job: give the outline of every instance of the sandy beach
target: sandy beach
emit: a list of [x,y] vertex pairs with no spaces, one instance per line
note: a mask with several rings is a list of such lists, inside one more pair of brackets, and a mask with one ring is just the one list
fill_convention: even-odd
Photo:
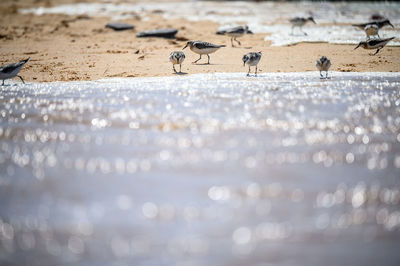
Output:
[[[324,54],[332,60],[331,70],[349,72],[400,72],[400,47],[385,47],[377,56],[369,56],[375,50],[354,49],[354,45],[319,43],[302,43],[290,46],[272,47],[270,41],[264,41],[265,34],[246,35],[240,39],[242,46],[235,48],[231,47],[229,37],[215,34],[220,25],[211,21],[190,21],[183,19],[166,19],[159,13],[148,14],[144,21],[139,14],[132,14],[132,18],[120,22],[133,24],[136,29],[118,32],[105,28],[106,24],[113,20],[108,17],[93,17],[82,15],[71,16],[58,14],[35,15],[18,13],[18,9],[45,6],[53,6],[70,1],[21,1],[17,2],[6,0],[0,4],[1,15],[0,22],[0,65],[31,57],[30,61],[20,73],[28,81],[46,82],[51,81],[93,80],[110,77],[144,77],[173,75],[172,67],[168,59],[170,52],[182,49],[188,39],[201,40],[228,46],[211,55],[211,65],[203,65],[206,61],[206,57],[196,65],[191,63],[199,57],[188,49],[184,50],[186,57],[182,71],[189,74],[223,72],[246,72],[240,58],[249,51],[263,51],[263,57],[259,66],[259,72],[292,72],[315,71],[315,60]],[[144,30],[173,27],[179,30],[176,39],[150,38],[137,38],[136,33]]]

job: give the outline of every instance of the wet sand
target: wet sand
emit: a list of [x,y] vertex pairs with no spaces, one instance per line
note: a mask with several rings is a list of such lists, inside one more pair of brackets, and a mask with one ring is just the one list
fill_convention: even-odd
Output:
[[[185,48],[186,59],[181,70],[189,74],[223,72],[246,72],[240,58],[249,51],[263,51],[263,57],[259,66],[259,72],[292,72],[315,71],[315,60],[324,54],[332,60],[331,70],[337,71],[374,72],[400,72],[400,47],[385,47],[377,56],[369,56],[376,50],[353,50],[354,45],[338,45],[323,43],[304,43],[283,47],[270,47],[271,43],[264,41],[265,34],[248,35],[240,38],[242,46],[232,49],[229,37],[214,34],[220,25],[210,21],[193,22],[182,19],[165,20],[160,13],[151,14],[149,20],[143,20],[140,15],[132,14],[132,19],[121,21],[135,25],[135,30],[116,32],[104,27],[112,19],[105,17],[98,17],[55,15],[50,14],[38,16],[30,14],[20,14],[16,11],[20,8],[40,6],[49,6],[72,1],[22,2],[5,1],[0,6],[2,15],[0,19],[0,65],[30,57],[30,61],[20,73],[28,81],[46,82],[51,81],[94,80],[110,77],[144,77],[173,75],[172,66],[168,60],[169,52],[182,49],[189,39],[208,41],[217,44],[224,44],[228,46],[211,55],[211,65],[204,65],[207,61],[205,57],[195,65],[191,63],[199,56]],[[147,38],[137,38],[136,33],[140,31],[167,27],[174,27],[178,29],[177,39]]]

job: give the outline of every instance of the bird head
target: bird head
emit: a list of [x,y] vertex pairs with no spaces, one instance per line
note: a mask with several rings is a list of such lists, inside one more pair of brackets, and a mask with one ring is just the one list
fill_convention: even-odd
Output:
[[242,59],[243,63],[243,65],[244,67],[246,63],[249,59],[250,58],[246,55],[244,55]]
[[386,20],[384,21],[385,25],[388,25],[392,27],[393,29],[394,27],[389,20]]
[[367,44],[366,42],[360,42],[354,49],[354,50],[361,46],[361,47],[366,48]]
[[188,41],[186,45],[185,44],[185,48],[184,46],[182,50],[189,46],[192,47],[194,42],[195,41]]
[[314,17],[309,17],[306,19],[314,23],[315,25],[316,23],[313,18]]

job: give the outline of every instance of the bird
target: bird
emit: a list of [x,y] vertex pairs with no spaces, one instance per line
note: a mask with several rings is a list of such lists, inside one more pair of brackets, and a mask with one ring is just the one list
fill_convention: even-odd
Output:
[[304,18],[300,17],[296,17],[294,18],[289,20],[289,21],[292,25],[292,30],[291,34],[293,35],[293,32],[295,27],[299,27],[300,31],[306,35],[308,34],[302,30],[302,27],[309,21],[313,22],[315,25],[316,23],[313,18],[313,17]]
[[0,78],[2,81],[2,86],[4,85],[4,81],[7,79],[10,79],[16,77],[16,76],[20,78],[23,83],[25,84],[25,83],[22,77],[19,75],[18,74],[23,66],[24,66],[24,64],[28,62],[30,58],[28,58],[18,62],[4,65],[0,67]]
[[379,32],[379,27],[375,24],[371,24],[366,26],[365,26],[364,30],[367,36],[367,40],[371,39],[371,36],[378,36],[379,40],[380,39]]
[[244,55],[242,59],[243,63],[243,67],[244,66],[247,64],[249,66],[249,70],[247,74],[248,77],[250,74],[250,68],[251,66],[255,66],[255,74],[257,77],[257,66],[261,58],[262,54],[261,50],[260,52],[251,52]]
[[321,78],[324,78],[322,74],[322,71],[325,71],[326,73],[325,79],[326,78],[328,78],[328,71],[331,65],[331,63],[329,59],[325,56],[322,56],[321,58],[316,61],[316,66],[320,73]]
[[[181,71],[181,67],[182,63],[185,59],[185,54],[183,52],[179,51],[174,51],[170,53],[169,59],[170,61],[173,65],[173,69],[175,73],[183,73]],[[180,66],[180,71],[178,72],[176,70],[174,66],[175,64],[179,64]]]
[[192,63],[197,63],[201,58],[203,54],[206,54],[208,57],[208,63],[206,64],[210,64],[210,58],[209,54],[213,53],[222,47],[225,47],[225,45],[217,45],[206,42],[200,41],[194,41],[190,40],[192,41],[188,41],[186,45],[183,49],[184,49],[189,46],[191,51],[200,55],[200,58]]
[[385,26],[388,25],[394,28],[394,27],[388,19],[384,19],[386,20],[375,21],[361,24],[353,24],[352,26],[358,27],[359,29],[363,30],[367,27],[365,26],[374,25],[375,25],[380,29]]
[[253,33],[246,24],[245,26],[239,26],[231,28],[224,30],[218,31],[217,34],[227,35],[227,36],[231,37],[231,44],[233,48],[234,46],[233,40],[234,41],[235,41],[240,45],[241,45],[240,41],[239,41],[235,38],[241,37],[246,34],[253,34]]
[[372,55],[375,55],[390,41],[396,38],[394,37],[390,37],[392,38],[382,39],[372,39],[367,41],[363,41],[358,44],[357,47],[354,48],[354,50],[361,46],[362,47],[365,49],[377,49],[377,51]]

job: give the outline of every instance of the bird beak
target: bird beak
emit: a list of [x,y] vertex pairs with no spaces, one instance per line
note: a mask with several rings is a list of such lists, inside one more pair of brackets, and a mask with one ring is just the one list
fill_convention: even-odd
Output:
[[358,48],[359,46],[360,48],[360,44],[358,44],[357,47],[354,48],[354,50]]
[[247,33],[250,34],[254,34],[252,31],[248,30]]
[[393,28],[395,27],[389,22],[388,24]]
[[186,48],[188,46],[188,42],[185,46],[185,47],[182,48],[182,50]]

